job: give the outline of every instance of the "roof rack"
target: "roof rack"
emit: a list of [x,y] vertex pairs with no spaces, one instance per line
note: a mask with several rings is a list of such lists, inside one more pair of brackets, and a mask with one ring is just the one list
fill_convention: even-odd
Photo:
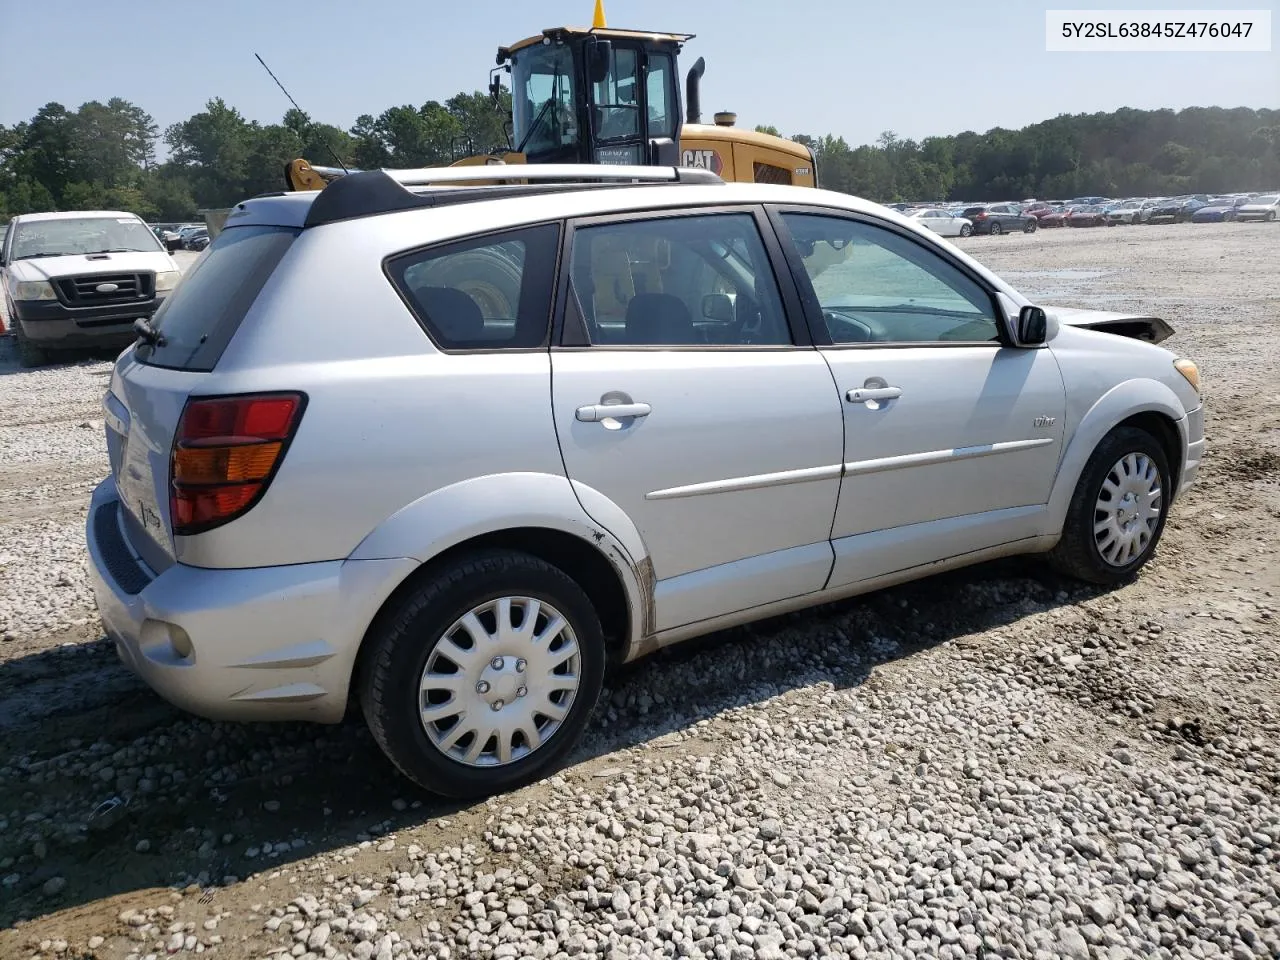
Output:
[[[357,171],[330,181],[311,204],[304,226],[308,227],[379,214],[509,196],[521,196],[572,189],[576,185],[589,188],[623,187],[631,185],[688,184],[723,185],[725,181],[710,170],[680,167],[633,166],[581,164],[497,164],[400,170],[388,169]],[[438,184],[459,184],[451,189],[421,192],[410,189]],[[496,180],[503,186],[491,186]]]
[[723,183],[723,179],[710,170],[685,167],[666,167],[631,165],[586,164],[494,164],[455,167],[433,167],[401,170],[383,169],[389,177],[404,186],[422,186],[440,183],[475,181],[577,182],[610,181]]

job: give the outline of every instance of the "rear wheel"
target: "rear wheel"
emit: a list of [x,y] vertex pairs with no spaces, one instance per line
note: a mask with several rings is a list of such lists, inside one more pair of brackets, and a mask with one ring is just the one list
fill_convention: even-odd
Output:
[[999,235],[1003,232],[1001,224],[997,221],[993,221],[990,225],[989,231],[991,235]]
[[970,224],[966,224],[961,225],[959,235],[962,237],[969,237],[972,233],[972,228]]
[[366,721],[378,745],[407,777],[426,790],[451,798],[472,799],[504,792],[541,778],[575,747],[585,730],[603,684],[605,650],[600,622],[589,598],[572,578],[541,559],[520,552],[492,551],[473,554],[417,586],[371,634],[363,663],[360,698]]
[[1158,441],[1146,431],[1135,427],[1118,427],[1101,441],[1083,470],[1070,504],[1060,541],[1049,554],[1049,562],[1062,573],[1090,582],[1107,585],[1122,582],[1137,572],[1152,557],[1164,529],[1172,483],[1167,459]]

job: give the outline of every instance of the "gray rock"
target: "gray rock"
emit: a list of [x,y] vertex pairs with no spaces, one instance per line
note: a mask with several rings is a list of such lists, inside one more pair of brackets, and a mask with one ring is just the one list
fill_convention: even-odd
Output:
[[1072,929],[1061,931],[1058,937],[1057,944],[1057,950],[1059,955],[1070,960],[1090,960],[1089,944],[1079,931]]
[[330,927],[328,923],[321,922],[317,926],[313,928],[310,935],[307,940],[307,948],[312,951],[323,950],[329,940],[331,933]]
[[1111,923],[1115,916],[1115,909],[1111,901],[1104,898],[1097,898],[1088,902],[1085,906],[1087,914],[1100,925],[1105,926]]

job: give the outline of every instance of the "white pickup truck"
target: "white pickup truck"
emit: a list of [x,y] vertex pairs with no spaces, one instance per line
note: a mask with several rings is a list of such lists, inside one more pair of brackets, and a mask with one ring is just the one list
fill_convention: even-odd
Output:
[[7,315],[23,366],[44,364],[54,350],[108,346],[126,347],[134,338],[133,321],[153,316],[180,278],[180,270],[156,236],[137,215],[117,211],[77,211],[71,212],[24,214],[12,218],[0,250],[0,278]]

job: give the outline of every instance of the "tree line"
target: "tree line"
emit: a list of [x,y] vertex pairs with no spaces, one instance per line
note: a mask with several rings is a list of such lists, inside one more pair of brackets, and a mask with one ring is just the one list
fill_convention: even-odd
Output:
[[[162,131],[142,107],[120,98],[85,103],[73,111],[55,101],[44,105],[30,120],[0,129],[0,222],[18,213],[49,210],[124,209],[154,221],[191,220],[199,209],[227,207],[247,197],[283,188],[285,163],[300,156],[317,165],[412,167],[446,164],[464,155],[506,145],[509,91],[496,106],[486,93],[476,91],[416,106],[407,104],[360,116],[349,130],[311,122],[298,110],[289,110],[277,125],[252,122],[219,97],[208,101],[204,110]],[[886,130],[874,144],[851,147],[843,137],[794,134],[790,138],[814,148],[823,187],[883,201],[1063,198],[1085,195],[1162,195],[1280,188],[1280,110],[1200,107],[1176,111],[1123,109],[1108,113],[1064,115],[1017,130],[1003,128],[910,140]],[[168,148],[164,161],[157,160],[161,142]],[[775,126],[756,128],[778,135]]]

